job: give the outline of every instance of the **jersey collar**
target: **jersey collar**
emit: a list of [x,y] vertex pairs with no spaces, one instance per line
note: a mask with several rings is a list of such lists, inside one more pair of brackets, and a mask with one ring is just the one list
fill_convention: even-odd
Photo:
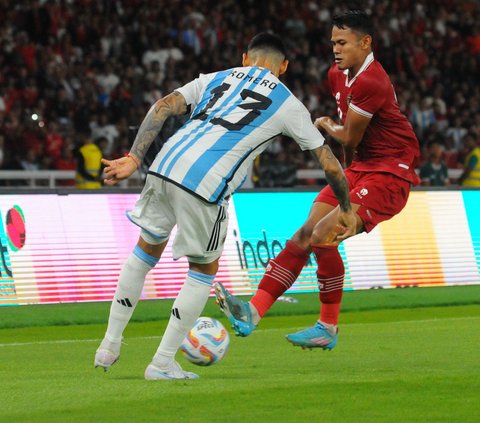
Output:
[[344,72],[346,76],[345,82],[345,86],[350,87],[360,74],[366,69],[367,69],[370,64],[374,61],[374,56],[372,51],[366,58],[364,62],[359,70],[355,76],[350,80],[348,78],[348,74],[349,72],[347,68]]

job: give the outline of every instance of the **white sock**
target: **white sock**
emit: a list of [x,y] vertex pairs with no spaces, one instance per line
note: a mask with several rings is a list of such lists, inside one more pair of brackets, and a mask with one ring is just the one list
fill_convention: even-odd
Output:
[[252,321],[254,325],[258,325],[259,321],[260,323],[261,318],[255,306],[250,302],[248,302],[248,306],[249,305],[252,318]]
[[105,338],[112,343],[117,343],[121,342],[123,332],[129,321],[138,302],[145,282],[145,278],[150,269],[158,262],[158,259],[145,253],[137,246],[132,254],[128,257],[121,270],[114,298],[111,305],[108,325]]
[[99,349],[105,349],[110,351],[114,353],[114,354],[118,354],[120,352],[121,346],[121,342],[112,342],[110,341],[106,338],[104,338],[101,343],[99,347]]
[[337,332],[338,328],[338,325],[326,323],[319,320],[317,321],[322,324],[327,330],[330,334],[330,335],[334,336]]
[[162,368],[168,367],[174,359],[176,353],[190,329],[194,326],[195,322],[202,312],[210,294],[214,276],[212,276],[189,270],[185,281],[172,307],[172,313],[168,324],[156,353],[153,358],[152,363],[156,366]]

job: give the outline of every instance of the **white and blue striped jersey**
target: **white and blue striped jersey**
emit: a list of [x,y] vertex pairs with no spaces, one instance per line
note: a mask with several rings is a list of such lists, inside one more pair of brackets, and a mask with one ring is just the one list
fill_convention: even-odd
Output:
[[250,164],[273,140],[275,136],[283,134],[293,138],[302,150],[311,150],[323,145],[324,138],[313,124],[309,112],[284,84],[267,69],[256,67],[239,67],[200,76],[177,90],[185,99],[192,111],[190,119],[165,143],[149,169],[149,173],[158,176],[171,182],[212,204],[221,202],[224,197],[233,193],[243,182]]

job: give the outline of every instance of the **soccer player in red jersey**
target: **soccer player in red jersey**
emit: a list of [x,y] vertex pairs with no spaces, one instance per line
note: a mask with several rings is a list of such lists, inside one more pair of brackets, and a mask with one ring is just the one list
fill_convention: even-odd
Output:
[[[316,119],[315,126],[325,131],[344,147],[346,172],[349,184],[351,204],[357,218],[356,233],[369,232],[378,224],[393,217],[403,209],[407,201],[411,186],[420,182],[415,173],[414,165],[419,155],[419,144],[411,125],[399,108],[390,78],[374,56],[372,49],[373,26],[370,18],[364,11],[349,11],[333,18],[331,39],[335,62],[329,70],[328,77],[331,92],[337,103],[339,123],[326,116]],[[275,301],[293,284],[313,251],[318,263],[317,273],[321,304],[319,318],[314,326],[287,336],[288,341],[301,347],[331,349],[336,345],[338,334],[337,326],[343,290],[344,265],[338,250],[340,240],[336,237],[341,230],[337,223],[338,203],[331,189],[327,186],[319,194],[315,200],[306,221],[287,243],[279,255],[270,261],[256,293],[248,303],[235,298],[218,282],[214,288],[220,306],[229,319],[238,336],[248,336]]]

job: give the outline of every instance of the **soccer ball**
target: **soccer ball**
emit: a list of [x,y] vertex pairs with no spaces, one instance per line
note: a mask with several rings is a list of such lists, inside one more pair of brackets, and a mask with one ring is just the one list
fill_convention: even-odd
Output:
[[228,350],[230,339],[228,333],[222,324],[216,319],[208,317],[199,317],[194,326],[187,335],[180,348],[185,358],[194,364],[202,366],[208,366],[216,363],[222,359]]

